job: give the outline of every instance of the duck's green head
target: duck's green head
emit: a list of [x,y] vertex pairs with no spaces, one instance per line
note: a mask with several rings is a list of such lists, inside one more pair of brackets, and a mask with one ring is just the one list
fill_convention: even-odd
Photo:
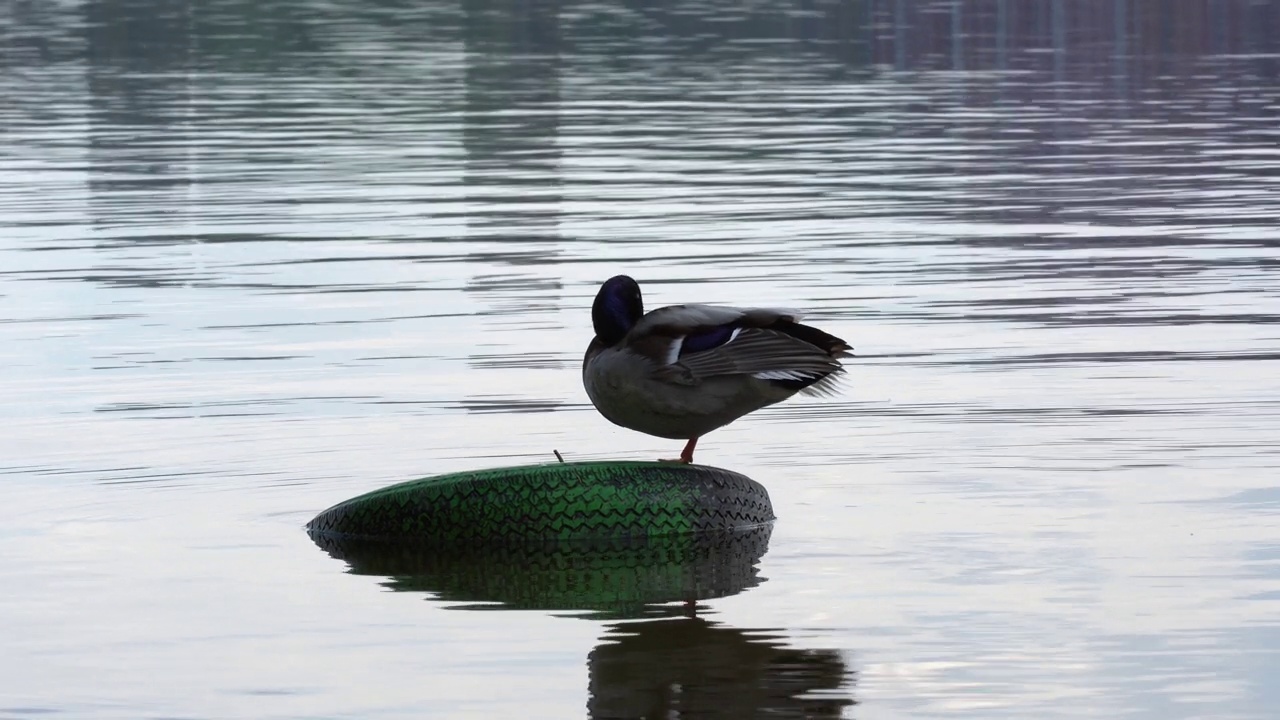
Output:
[[637,282],[629,276],[619,275],[608,279],[601,287],[594,301],[592,311],[592,321],[597,338],[607,345],[612,345],[620,342],[643,315],[643,304],[641,291]]

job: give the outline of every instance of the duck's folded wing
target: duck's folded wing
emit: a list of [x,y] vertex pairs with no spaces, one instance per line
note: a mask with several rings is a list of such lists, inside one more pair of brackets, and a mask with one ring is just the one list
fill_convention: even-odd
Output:
[[812,327],[799,324],[800,314],[793,311],[762,308],[739,308],[705,305],[682,305],[661,308],[646,315],[631,331],[624,342],[629,351],[650,360],[652,376],[667,382],[694,385],[707,378],[723,376],[750,376],[798,388],[805,388],[842,371],[838,357],[847,356],[848,346],[843,340]]
[[717,327],[743,324],[751,326],[764,327],[780,320],[796,322],[803,318],[800,314],[792,310],[765,308],[743,308],[698,304],[687,304],[664,307],[651,311],[639,320],[630,333],[630,337],[641,337],[649,335],[669,336],[681,336],[708,330]]
[[816,380],[840,370],[842,366],[838,359],[810,343],[779,331],[757,328],[740,328],[728,342],[707,349],[681,355],[668,373],[675,371],[695,381],[711,377],[730,375],[751,375],[763,380]]

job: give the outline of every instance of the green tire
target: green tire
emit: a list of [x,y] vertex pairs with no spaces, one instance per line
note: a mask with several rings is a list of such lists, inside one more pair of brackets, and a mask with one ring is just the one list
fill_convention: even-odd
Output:
[[707,466],[649,462],[584,462],[521,466],[448,474],[404,482],[353,498],[323,511],[306,525],[310,535],[356,539],[426,542],[436,544],[490,542],[569,541],[587,539],[636,539],[686,533],[737,531],[759,527],[775,520],[768,493],[762,485],[739,473]]

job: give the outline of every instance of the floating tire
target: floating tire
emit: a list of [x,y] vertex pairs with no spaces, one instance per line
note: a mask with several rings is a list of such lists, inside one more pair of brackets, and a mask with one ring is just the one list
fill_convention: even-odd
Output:
[[306,525],[313,538],[323,537],[444,544],[563,542],[588,539],[636,539],[677,534],[749,530],[771,523],[775,518],[766,488],[742,474],[709,466],[648,462],[581,462],[522,466],[447,474],[400,483],[353,498],[321,512]]

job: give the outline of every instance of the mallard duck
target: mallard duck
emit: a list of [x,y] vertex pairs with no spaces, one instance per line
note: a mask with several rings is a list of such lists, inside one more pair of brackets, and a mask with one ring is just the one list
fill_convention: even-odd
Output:
[[750,413],[801,393],[830,394],[844,369],[838,358],[850,356],[850,346],[842,339],[798,322],[800,315],[784,310],[688,304],[660,308],[645,314],[640,287],[633,278],[621,274],[606,281],[596,295],[591,313],[595,333],[583,360],[583,383],[596,410],[616,425],[658,437],[688,440],[677,462],[691,463],[698,438]]

